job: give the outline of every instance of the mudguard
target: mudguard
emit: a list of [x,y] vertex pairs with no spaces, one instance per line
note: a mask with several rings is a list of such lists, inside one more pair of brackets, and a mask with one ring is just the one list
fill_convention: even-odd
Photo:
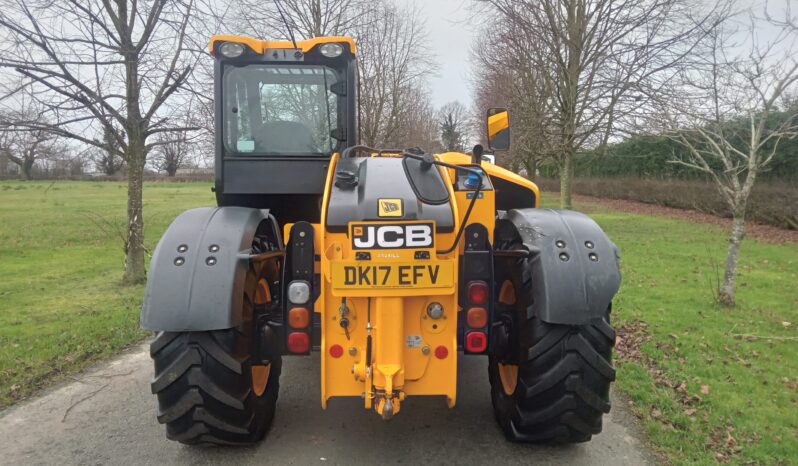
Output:
[[158,244],[153,255],[142,309],[140,323],[143,328],[158,331],[200,331],[224,329],[239,325],[242,321],[242,301],[250,251],[255,234],[262,221],[275,221],[266,210],[238,207],[208,207],[188,210],[177,217],[169,227]]
[[532,208],[511,210],[497,223],[496,232],[497,243],[517,237],[529,252],[533,299],[531,309],[527,309],[528,318],[531,312],[542,320],[553,324],[584,325],[597,318],[604,317],[613,297],[618,291],[620,284],[619,253],[617,248],[595,221],[583,214],[574,211]]

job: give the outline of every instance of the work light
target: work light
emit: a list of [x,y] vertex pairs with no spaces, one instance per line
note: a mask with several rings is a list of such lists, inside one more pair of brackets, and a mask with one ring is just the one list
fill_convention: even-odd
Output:
[[335,58],[340,56],[343,52],[343,48],[340,44],[334,43],[329,43],[321,45],[320,50],[321,54],[329,58]]
[[235,58],[239,57],[244,53],[245,49],[245,45],[235,42],[225,42],[220,46],[219,51],[224,57],[229,58]]

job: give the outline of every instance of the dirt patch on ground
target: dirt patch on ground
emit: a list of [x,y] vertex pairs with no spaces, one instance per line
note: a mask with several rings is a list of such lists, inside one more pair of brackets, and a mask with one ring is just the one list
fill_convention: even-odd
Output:
[[[662,216],[695,222],[722,226],[730,229],[731,219],[723,218],[700,212],[657,205],[627,200],[602,198],[590,196],[573,194],[574,201],[597,204],[615,210],[639,214]],[[788,230],[769,225],[755,223],[748,221],[746,225],[746,236],[767,242],[782,244],[787,243],[798,243],[798,230]]]

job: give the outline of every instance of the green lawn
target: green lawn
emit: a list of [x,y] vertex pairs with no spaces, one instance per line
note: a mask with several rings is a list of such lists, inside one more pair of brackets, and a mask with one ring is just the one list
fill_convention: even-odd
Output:
[[[123,244],[118,233],[125,228],[126,185],[122,183],[96,182],[26,182],[0,181],[0,407],[7,405],[56,380],[60,379],[93,362],[113,354],[126,345],[146,335],[137,326],[143,287],[124,287],[120,285],[124,261]],[[176,215],[187,208],[215,203],[209,184],[153,183],[146,185],[144,195],[146,246],[152,251],[162,233]]]
[[[582,204],[575,207],[591,214],[620,248],[623,283],[613,309],[614,326],[638,328],[643,321],[649,338],[640,348],[644,365],[620,361],[616,385],[633,400],[633,410],[643,419],[652,444],[676,464],[703,464],[721,461],[736,464],[786,464],[798,461],[798,278],[798,244],[776,245],[747,240],[742,245],[737,306],[731,310],[714,304],[711,282],[716,280],[715,263],[721,269],[725,258],[726,232],[723,228],[665,218],[636,215],[603,209],[596,205]],[[734,337],[733,333],[771,338]],[[547,199],[547,204],[554,205],[555,199]]]
[[[725,232],[718,227],[606,210],[588,203],[576,207],[590,212],[619,246],[622,254],[623,284],[613,312],[615,326],[640,329],[644,321],[646,335],[636,335],[642,342],[642,364],[620,360],[617,386],[633,400],[632,409],[643,418],[652,444],[675,463],[790,463],[798,454],[798,245],[774,245],[748,241],[743,244],[738,306],[730,311],[714,305],[710,283],[714,276],[714,264],[722,261],[725,251]],[[124,226],[125,186],[120,183],[94,182],[0,182],[0,407],[5,406],[145,336],[138,328],[138,314],[143,288],[119,286],[123,264],[122,244],[116,232]],[[214,204],[209,184],[153,183],[145,186],[145,218],[147,246],[151,250],[170,221],[181,211],[194,206]],[[736,338],[730,334],[747,334],[772,338]]]

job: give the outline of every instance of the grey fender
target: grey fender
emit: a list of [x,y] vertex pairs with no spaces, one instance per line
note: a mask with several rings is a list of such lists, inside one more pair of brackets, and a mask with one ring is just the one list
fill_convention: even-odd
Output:
[[168,228],[156,247],[152,259],[142,309],[140,323],[143,328],[158,331],[200,331],[233,328],[242,322],[243,296],[249,257],[253,239],[261,222],[273,219],[266,210],[238,207],[207,207],[188,210],[179,215]]
[[496,226],[496,242],[517,238],[529,252],[528,265],[531,269],[532,293],[531,309],[527,309],[527,315],[533,313],[543,321],[556,324],[583,325],[604,316],[612,299],[620,288],[619,250],[594,220],[583,214],[575,211],[529,208],[508,211]]

